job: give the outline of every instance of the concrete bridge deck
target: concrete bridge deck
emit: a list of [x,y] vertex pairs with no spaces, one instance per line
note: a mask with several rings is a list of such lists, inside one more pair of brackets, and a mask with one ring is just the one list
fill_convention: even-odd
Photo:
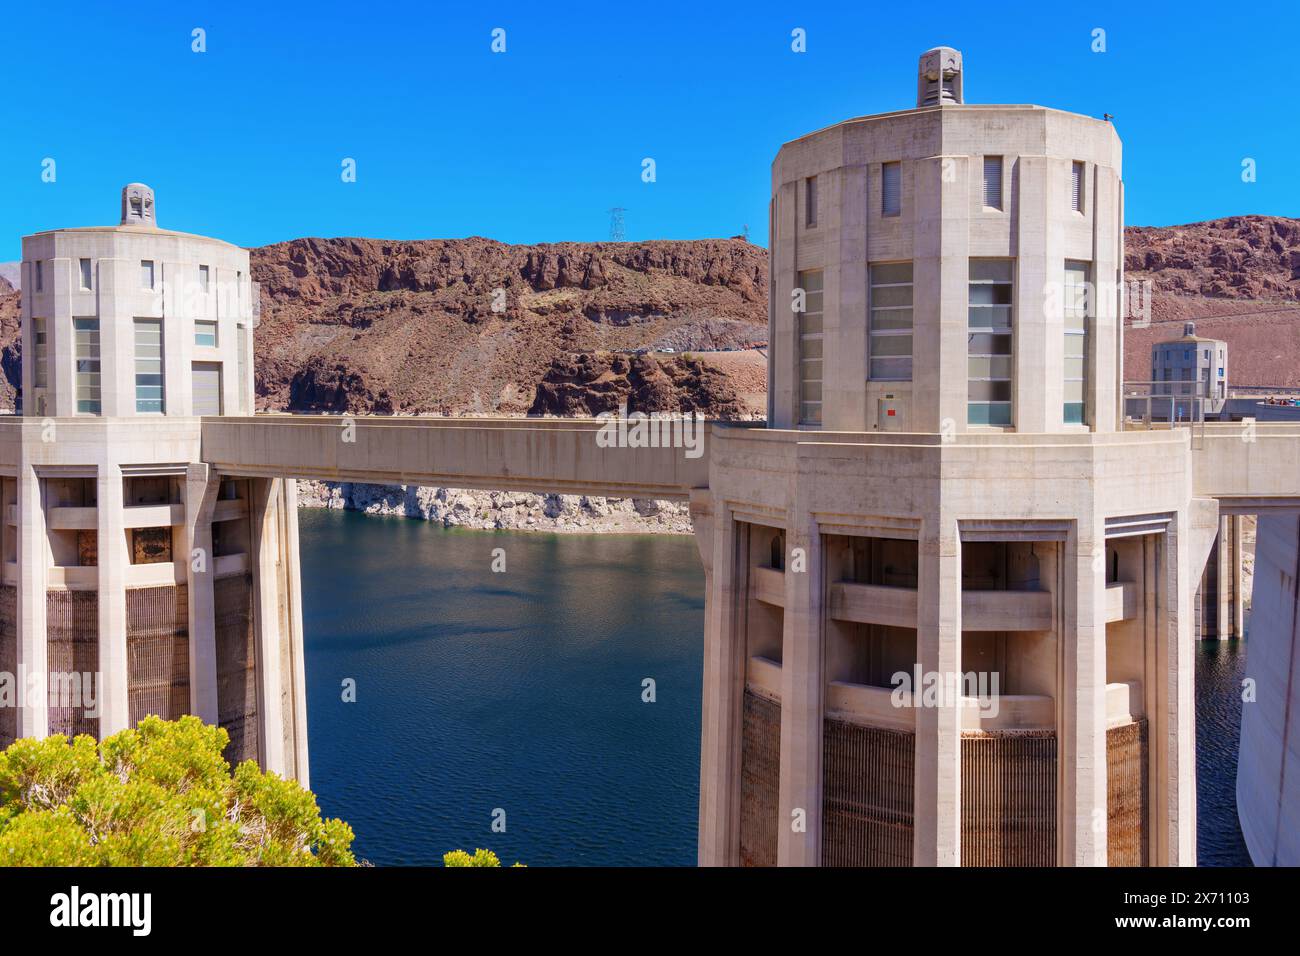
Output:
[[[788,454],[801,447],[858,446],[864,455],[880,446],[1016,446],[1025,450],[1091,446],[1096,447],[1151,442],[1175,449],[1189,443],[1192,496],[1218,499],[1224,515],[1296,510],[1300,503],[1300,423],[1207,423],[1196,432],[1185,428],[1063,435],[968,433],[945,440],[937,434],[875,432],[870,434],[754,428],[747,423],[701,424],[696,447],[602,447],[597,437],[605,422],[597,419],[508,418],[490,417],[463,418],[262,414],[258,416],[154,420],[114,419],[115,427],[130,426],[135,435],[190,425],[201,442],[201,459],[220,473],[256,477],[276,477],[677,500],[708,487],[712,444],[727,436],[784,445]],[[0,418],[0,472],[13,473],[24,441],[39,437],[46,422],[56,423],[61,440],[81,441],[107,420],[82,417],[67,419]]]
[[699,443],[694,449],[675,447],[602,447],[597,438],[605,422],[594,419],[500,418],[364,417],[261,415],[253,417],[206,418],[202,422],[202,459],[222,473],[264,477],[279,477],[588,495],[685,500],[692,489],[708,486],[708,423],[696,425]]

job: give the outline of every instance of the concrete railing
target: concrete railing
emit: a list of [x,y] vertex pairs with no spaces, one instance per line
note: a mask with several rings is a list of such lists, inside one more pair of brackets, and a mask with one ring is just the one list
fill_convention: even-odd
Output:
[[56,506],[48,509],[48,523],[50,528],[54,530],[92,530],[97,528],[97,508],[93,506],[86,507],[80,506]]
[[1106,622],[1109,623],[1133,619],[1136,615],[1138,589],[1136,584],[1129,582],[1121,582],[1106,585]]
[[129,588],[167,586],[184,583],[186,579],[185,565],[181,562],[152,562],[154,563],[132,564],[127,565],[123,568],[125,585]]
[[233,574],[247,572],[250,566],[248,556],[245,552],[216,556],[213,561],[215,578]]
[[48,567],[46,583],[48,588],[66,588],[70,590],[95,590],[98,586],[98,577],[99,569],[95,566],[56,566]]
[[697,449],[678,447],[603,447],[597,441],[605,422],[591,419],[384,417],[261,415],[253,417],[206,418],[202,420],[202,458],[224,474],[553,493],[685,500],[692,489],[708,486],[707,424],[699,424]]
[[1219,498],[1222,512],[1252,513],[1270,510],[1300,510],[1300,423],[1238,423],[1205,424],[1203,439],[1191,452],[1194,496]]
[[860,684],[844,681],[831,681],[828,685],[825,705],[828,716],[861,725],[882,728],[915,732],[915,708],[895,706],[893,689]]
[[1145,715],[1141,682],[1137,681],[1108,683],[1105,687],[1106,710],[1108,726],[1116,726],[1128,723]]
[[215,502],[212,519],[215,522],[228,521],[246,516],[249,512],[247,499],[220,499]]
[[779,607],[784,607],[784,573],[780,570],[764,567],[752,567],[750,571],[750,593],[758,601]]
[[773,701],[780,702],[782,664],[765,657],[757,655],[749,657],[746,668],[746,683],[749,688]]
[[915,628],[917,624],[917,594],[916,589],[842,582],[831,585],[829,615],[832,619],[889,626]]
[[[867,726],[898,730],[915,731],[917,706],[899,704],[900,694],[891,687],[879,687],[844,681],[831,681],[827,687],[826,709],[828,716]],[[1052,697],[1043,695],[997,695],[986,698],[961,697],[961,726],[964,731],[1049,730],[1055,728],[1055,703]],[[902,694],[903,700],[915,701],[916,695]]]
[[1050,631],[1054,624],[1054,600],[1050,592],[1033,590],[963,590],[961,626],[963,631]]
[[1050,730],[1055,728],[1055,703],[1052,697],[1041,695],[997,695],[984,699],[963,696],[961,722],[963,731],[974,731],[989,732],[1011,730]]
[[180,504],[145,504],[127,506],[123,509],[124,527],[128,529],[138,528],[178,526],[185,524],[184,506]]

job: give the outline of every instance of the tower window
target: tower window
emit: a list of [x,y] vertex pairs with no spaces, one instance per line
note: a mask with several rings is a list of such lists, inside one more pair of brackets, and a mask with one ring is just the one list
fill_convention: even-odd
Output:
[[203,294],[208,294],[210,286],[210,274],[208,265],[199,265],[199,275],[200,289]]
[[154,282],[155,274],[155,264],[153,260],[142,260],[141,265],[141,278],[142,288],[151,290],[155,288]]
[[912,381],[913,284],[913,268],[911,262],[873,264],[870,268],[870,316],[869,337],[870,357],[869,378],[878,381]]
[[811,228],[817,226],[818,214],[818,184],[816,176],[805,179],[805,195],[806,227]]
[[92,287],[92,260],[88,258],[82,258],[79,260],[80,270],[80,281],[82,290],[90,290]]
[[163,335],[161,319],[136,319],[135,324],[135,363],[136,409],[138,413],[164,413],[163,374]]
[[34,318],[32,320],[32,329],[35,358],[35,366],[33,372],[33,385],[37,388],[47,387],[48,348],[47,327],[45,318]]
[[204,320],[196,320],[195,325],[195,336],[194,345],[202,347],[216,347],[218,343],[218,325],[216,321]]
[[1013,260],[971,259],[969,263],[968,307],[968,425],[1010,425],[1012,420],[1013,320]]
[[1000,210],[1002,206],[1002,191],[1003,161],[1002,157],[985,156],[983,162],[983,203],[985,207]]
[[78,318],[73,320],[75,345],[75,382],[78,413],[101,415],[100,356],[100,333],[99,320],[95,318]]
[[901,209],[901,163],[896,162],[882,164],[882,216],[899,216]]
[[34,262],[35,282],[35,290],[38,292],[43,291],[43,262],[39,260]]
[[799,272],[799,284],[804,293],[804,309],[796,317],[799,354],[799,419],[801,424],[818,425],[822,423],[823,349],[823,272],[819,270]]
[[1067,424],[1086,424],[1087,356],[1092,307],[1089,281],[1090,263],[1066,260],[1063,304],[1064,340],[1064,394],[1063,421]]
[[1075,161],[1072,165],[1072,188],[1071,197],[1072,209],[1080,213],[1084,212],[1084,173],[1085,163]]

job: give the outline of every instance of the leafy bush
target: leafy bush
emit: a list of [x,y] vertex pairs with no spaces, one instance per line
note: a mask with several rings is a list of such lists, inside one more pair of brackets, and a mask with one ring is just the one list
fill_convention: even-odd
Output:
[[0,866],[354,866],[352,829],[340,819],[322,820],[314,795],[295,782],[260,770],[254,761],[244,761],[232,772],[221,754],[229,741],[227,732],[189,715],[171,723],[150,715],[137,728],[116,733],[99,744],[90,736],[19,739],[0,755]]
[[[443,859],[445,867],[500,867],[501,863],[496,854],[489,850],[477,848],[473,856],[463,850],[458,849],[445,854]],[[515,863],[513,867],[522,867],[521,863]]]

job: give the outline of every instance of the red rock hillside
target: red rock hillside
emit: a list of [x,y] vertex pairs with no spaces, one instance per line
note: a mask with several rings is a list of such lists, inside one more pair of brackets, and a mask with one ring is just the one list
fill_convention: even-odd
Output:
[[[400,242],[359,239],[303,239],[253,250],[252,274],[262,289],[262,321],[256,334],[258,403],[267,408],[449,414],[526,414],[538,401],[538,384],[575,355],[647,348],[673,348],[675,356],[639,357],[639,368],[663,363],[667,379],[690,378],[689,370],[679,368],[681,351],[743,347],[766,338],[766,251],[741,240],[714,240],[512,246],[481,238]],[[721,380],[718,388],[698,398],[705,410],[721,412],[738,398]]]
[[1300,220],[1265,216],[1240,216],[1174,227],[1131,227],[1125,231],[1125,268],[1129,278],[1150,279],[1154,289],[1151,328],[1127,330],[1125,341],[1126,380],[1141,381],[1150,377],[1150,347],[1153,342],[1180,336],[1184,321],[1195,320],[1197,334],[1227,341],[1229,387],[1246,385],[1300,387]]

